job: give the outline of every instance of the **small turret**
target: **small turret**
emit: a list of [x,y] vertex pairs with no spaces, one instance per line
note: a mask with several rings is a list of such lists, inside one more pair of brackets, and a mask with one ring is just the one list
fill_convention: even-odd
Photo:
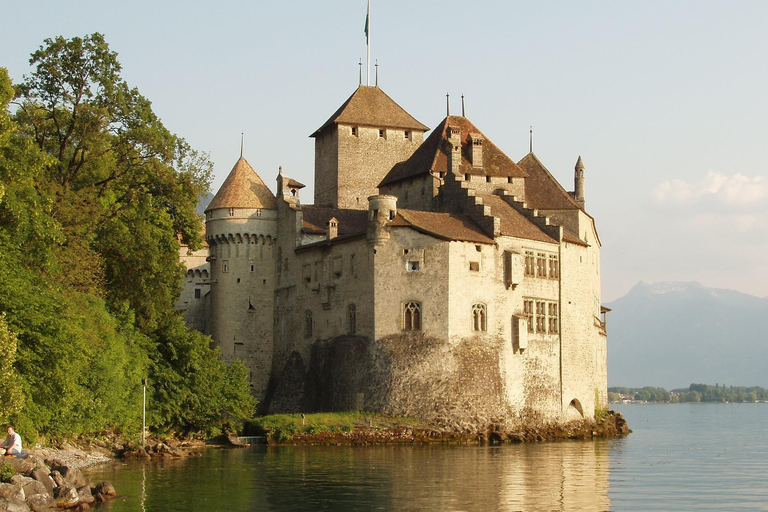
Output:
[[583,209],[585,206],[584,171],[586,170],[580,155],[575,166],[574,183],[574,199]]

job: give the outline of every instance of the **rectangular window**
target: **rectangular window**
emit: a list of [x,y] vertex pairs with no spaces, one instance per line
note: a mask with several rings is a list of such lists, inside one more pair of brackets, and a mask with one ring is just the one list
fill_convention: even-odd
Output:
[[525,251],[525,276],[535,276],[535,264],[534,253],[531,251]]
[[384,138],[385,134],[385,130],[384,129],[380,129],[379,132],[379,136],[380,138]]
[[358,135],[358,131],[357,127],[353,127],[352,126],[351,131],[352,136],[356,136]]
[[509,251],[504,251],[503,259],[504,271],[504,284],[508,289],[512,284],[512,253]]
[[549,258],[549,268],[548,277],[551,279],[559,279],[559,273],[558,256],[550,253]]
[[201,289],[197,288],[194,291],[194,298],[196,299],[200,299],[201,297]]
[[311,264],[304,264],[302,267],[302,275],[303,279],[306,283],[310,283],[311,281]]
[[406,130],[405,132],[404,130],[404,138],[406,139],[410,139],[410,131]]
[[534,311],[534,300],[524,300],[524,313],[527,318],[527,325],[528,323],[527,329],[529,333],[533,333],[534,331],[533,311]]
[[480,263],[475,261],[471,261],[470,263],[469,261],[469,270],[475,272],[479,272],[480,267]]
[[536,309],[535,313],[536,333],[546,333],[546,303],[542,301],[536,301],[535,305]]
[[546,254],[542,253],[537,253],[536,264],[536,276],[540,278],[547,278],[547,258]]
[[420,270],[420,262],[421,261],[417,260],[406,261],[406,270],[409,272],[419,272]]
[[558,303],[548,303],[548,332],[554,334],[558,332]]
[[227,273],[228,271],[228,260],[223,260],[222,263],[222,271],[223,273]]
[[355,254],[351,254],[350,259],[350,275],[354,275],[355,271]]

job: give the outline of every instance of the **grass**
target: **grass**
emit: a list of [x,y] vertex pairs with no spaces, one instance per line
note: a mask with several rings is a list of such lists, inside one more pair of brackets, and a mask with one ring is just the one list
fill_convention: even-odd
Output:
[[358,428],[372,427],[384,429],[399,426],[422,428],[430,427],[426,423],[410,418],[390,416],[378,413],[360,412],[337,412],[333,413],[318,413],[306,414],[304,418],[299,414],[283,414],[264,416],[249,422],[245,429],[281,442],[290,441],[294,435],[301,433],[316,434],[326,432],[331,433],[350,432]]

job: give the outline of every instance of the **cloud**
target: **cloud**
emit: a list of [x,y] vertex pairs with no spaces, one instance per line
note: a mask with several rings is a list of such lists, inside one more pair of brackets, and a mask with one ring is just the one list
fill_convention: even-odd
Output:
[[763,176],[748,177],[740,173],[729,176],[710,170],[700,183],[690,183],[677,179],[663,181],[652,191],[653,198],[657,203],[676,204],[694,204],[709,199],[713,199],[727,206],[741,206],[750,205],[768,199],[768,180]]

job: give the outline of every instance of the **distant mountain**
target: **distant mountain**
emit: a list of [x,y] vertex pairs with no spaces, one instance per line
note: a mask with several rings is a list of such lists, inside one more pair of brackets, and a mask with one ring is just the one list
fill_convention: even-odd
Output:
[[760,298],[731,290],[711,289],[694,282],[684,283],[679,282],[648,284],[640,282],[627,295],[607,305],[612,309],[607,318],[608,344],[608,386],[626,386],[630,387],[657,386],[669,389],[685,387],[692,383],[701,383],[768,387],[768,298]]

